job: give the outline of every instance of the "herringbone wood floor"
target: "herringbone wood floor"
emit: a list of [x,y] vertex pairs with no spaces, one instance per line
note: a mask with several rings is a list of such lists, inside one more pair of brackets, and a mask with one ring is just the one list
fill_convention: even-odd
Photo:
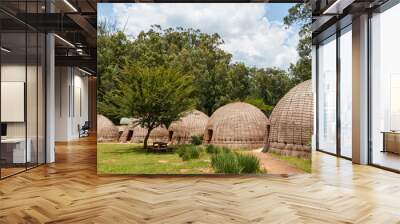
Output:
[[400,175],[371,167],[353,165],[348,161],[320,153],[313,153],[313,167],[314,171],[313,175],[246,177],[135,177],[126,176],[100,177],[96,175],[96,142],[92,138],[70,144],[57,146],[57,163],[43,166],[19,175],[0,181],[0,223],[179,223],[374,223],[400,223]]

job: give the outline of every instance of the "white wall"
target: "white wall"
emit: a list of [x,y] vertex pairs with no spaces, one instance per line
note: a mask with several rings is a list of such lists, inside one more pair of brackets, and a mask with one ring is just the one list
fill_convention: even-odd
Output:
[[56,127],[55,138],[56,141],[69,141],[79,138],[78,125],[83,125],[88,119],[88,78],[81,72],[78,69],[70,67],[56,67],[56,75],[55,108],[55,123]]

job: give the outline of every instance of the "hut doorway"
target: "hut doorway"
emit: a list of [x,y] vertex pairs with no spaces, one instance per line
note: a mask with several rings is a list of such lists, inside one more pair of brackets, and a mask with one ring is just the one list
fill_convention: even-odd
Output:
[[206,138],[207,143],[210,143],[212,139],[213,134],[213,130],[212,129],[208,129],[207,140]]
[[127,142],[131,141],[133,134],[133,130],[129,130],[128,133],[127,138]]
[[123,131],[119,131],[118,136],[118,140],[120,140],[123,133]]
[[173,133],[173,131],[169,131],[169,141],[172,141]]

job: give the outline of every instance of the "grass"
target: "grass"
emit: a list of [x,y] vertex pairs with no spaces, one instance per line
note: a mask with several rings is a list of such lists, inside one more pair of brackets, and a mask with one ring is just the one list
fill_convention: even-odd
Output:
[[237,158],[239,166],[241,167],[241,173],[260,173],[261,171],[260,166],[261,168],[260,161],[256,156],[249,154],[240,153],[236,153]]
[[201,147],[198,147],[194,145],[181,145],[174,151],[183,159],[181,160],[186,161],[194,159],[198,159],[203,151]]
[[211,164],[214,169],[216,173],[237,174],[263,173],[260,166],[260,160],[256,156],[244,153],[241,153],[239,149],[235,152],[228,149],[214,146],[206,146],[206,152],[212,155],[211,158]]
[[239,174],[241,171],[240,165],[239,167],[237,156],[233,153],[227,153],[221,152],[223,153],[217,153],[212,155],[211,160],[212,167],[214,168],[216,173],[235,174]]
[[98,163],[97,169],[99,174],[198,174],[213,173],[213,170],[210,164],[210,156],[206,153],[201,153],[198,159],[193,159],[185,161],[182,160],[176,152],[163,153],[145,152],[142,148],[142,144],[122,144],[100,143],[97,145],[98,155],[97,157]]
[[312,167],[312,163],[311,159],[306,159],[300,158],[293,156],[286,156],[271,152],[271,155],[280,160],[285,161],[291,165],[304,171],[308,173],[311,173]]

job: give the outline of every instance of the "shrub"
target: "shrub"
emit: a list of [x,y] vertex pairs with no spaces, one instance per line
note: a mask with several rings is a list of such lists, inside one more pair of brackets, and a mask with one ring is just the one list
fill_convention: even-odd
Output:
[[255,155],[239,153],[236,153],[236,155],[238,162],[239,166],[241,169],[241,173],[259,173],[260,171],[260,161]]
[[202,143],[202,136],[192,136],[191,139],[191,143],[194,145],[201,145]]
[[199,158],[201,153],[201,149],[197,148],[196,146],[190,145],[182,145],[184,146],[180,146],[176,151],[177,154],[181,157],[183,161],[192,160],[190,159],[195,159]]
[[206,152],[210,154],[217,154],[222,152],[221,148],[213,145],[207,145],[206,148]]
[[217,153],[211,156],[211,164],[214,169],[216,173],[236,174],[240,174],[241,170],[239,166],[237,156],[233,153]]
[[241,153],[233,152],[228,148],[225,147],[221,148],[216,146],[208,145],[206,148],[207,153],[212,154],[211,159],[211,164],[214,169],[216,173],[227,173],[231,174],[250,173],[257,173],[261,172],[260,165],[260,160],[254,155]]

